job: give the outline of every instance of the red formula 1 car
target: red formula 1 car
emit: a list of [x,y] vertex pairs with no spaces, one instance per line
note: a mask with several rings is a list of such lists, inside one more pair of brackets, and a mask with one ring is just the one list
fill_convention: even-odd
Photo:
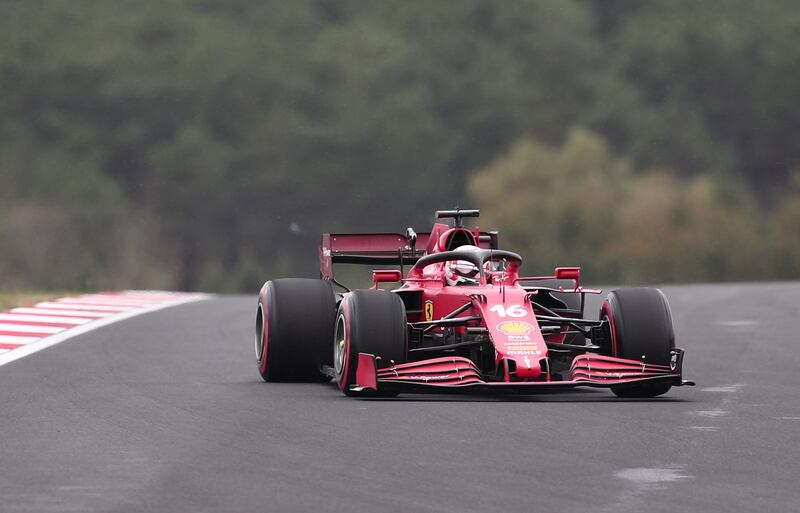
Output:
[[[624,288],[609,293],[596,320],[584,318],[584,295],[602,292],[581,287],[579,267],[560,267],[550,276],[525,277],[518,274],[522,259],[518,254],[499,249],[497,233],[465,229],[462,218],[479,216],[477,210],[437,211],[437,218],[453,218],[454,227],[437,222],[430,233],[416,233],[410,227],[405,234],[323,234],[320,250],[321,279],[280,279],[266,282],[260,292],[256,320],[255,349],[260,372],[265,381],[334,379],[345,394],[393,396],[401,392],[466,392],[507,390],[524,393],[572,388],[578,386],[607,387],[620,397],[654,397],[665,393],[673,386],[694,384],[682,379],[683,350],[675,348],[670,308],[661,290],[650,288]],[[398,270],[373,270],[373,288],[352,291],[334,279],[333,263],[399,266]],[[382,284],[399,283],[392,291],[378,288]],[[345,292],[334,293],[334,284]]]

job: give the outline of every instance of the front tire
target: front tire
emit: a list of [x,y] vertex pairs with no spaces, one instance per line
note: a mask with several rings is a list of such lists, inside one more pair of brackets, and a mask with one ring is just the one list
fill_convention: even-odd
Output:
[[[671,350],[675,347],[674,332],[670,307],[662,291],[655,288],[623,288],[610,293],[601,308],[600,317],[608,319],[610,326],[611,352],[612,356],[666,366],[670,364]],[[670,384],[645,382],[611,387],[612,392],[619,397],[654,397],[664,394],[671,388]]]
[[330,360],[329,337],[334,325],[336,308],[334,295],[330,282],[314,279],[290,279],[268,280],[260,291],[256,319],[255,349],[259,371],[264,381],[314,381],[320,379],[321,365]]
[[377,368],[381,368],[405,362],[407,351],[407,335],[405,307],[401,299],[397,294],[380,290],[359,290],[346,295],[340,305],[336,318],[333,355],[336,380],[343,393],[350,396],[368,394],[352,391],[350,387],[356,384],[356,369],[359,352],[375,355]]

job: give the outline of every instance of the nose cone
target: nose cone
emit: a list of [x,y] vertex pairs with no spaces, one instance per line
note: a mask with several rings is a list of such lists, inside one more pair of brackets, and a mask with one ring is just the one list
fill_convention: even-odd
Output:
[[516,376],[519,378],[537,378],[541,376],[542,372],[540,358],[537,356],[522,355],[524,356],[514,356],[513,359],[516,364]]
[[488,330],[495,349],[497,364],[504,360],[509,364],[510,378],[535,379],[547,374],[547,347],[526,291],[520,287],[504,286],[506,287],[484,287],[481,292],[486,298],[485,302],[478,303],[481,315]]

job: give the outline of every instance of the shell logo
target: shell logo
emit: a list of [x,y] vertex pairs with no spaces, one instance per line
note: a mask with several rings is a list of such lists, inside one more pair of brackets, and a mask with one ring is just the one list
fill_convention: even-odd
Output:
[[507,335],[525,335],[529,333],[534,330],[534,326],[526,322],[518,321],[508,321],[500,323],[496,327],[497,329]]

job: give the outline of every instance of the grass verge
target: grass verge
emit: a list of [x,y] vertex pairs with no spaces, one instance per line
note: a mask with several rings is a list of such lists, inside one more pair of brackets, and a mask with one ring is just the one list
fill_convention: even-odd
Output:
[[30,306],[36,303],[47,300],[57,298],[77,295],[77,292],[55,291],[0,291],[0,312],[10,308],[24,306]]

